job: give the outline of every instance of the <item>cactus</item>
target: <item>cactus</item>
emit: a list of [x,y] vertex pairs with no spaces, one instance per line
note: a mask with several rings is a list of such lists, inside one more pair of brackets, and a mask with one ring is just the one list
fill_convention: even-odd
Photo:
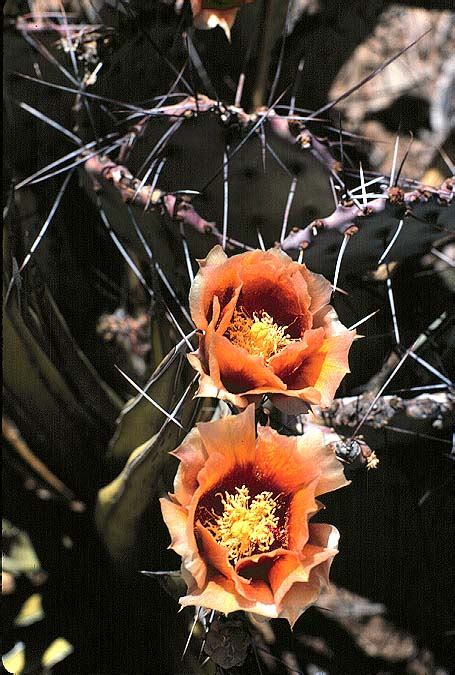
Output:
[[[381,672],[380,658],[359,641],[346,658],[340,645],[353,643],[351,622],[312,608],[299,621],[293,642],[280,622],[264,626],[242,616],[222,617],[197,610],[192,628],[191,610],[178,615],[175,598],[182,595],[176,555],[165,550],[169,540],[159,512],[158,497],[171,490],[177,464],[169,454],[195,425],[227,414],[226,403],[195,396],[198,380],[186,357],[199,340],[187,299],[198,265],[217,244],[230,256],[259,249],[280,249],[331,281],[333,306],[344,325],[366,336],[351,348],[350,369],[329,409],[313,406],[313,416],[285,414],[264,404],[257,414],[276,429],[292,436],[315,426],[321,428],[353,482],[349,495],[328,498],[328,509],[346,537],[343,559],[334,565],[336,582],[394,607],[396,621],[434,652],[432,668],[451,666],[450,656],[435,634],[451,630],[445,619],[444,581],[428,583],[422,616],[434,618],[435,626],[426,632],[403,606],[417,601],[411,590],[401,605],[385,587],[370,592],[366,577],[353,572],[367,546],[367,561],[374,562],[366,516],[347,523],[347,513],[372,510],[378,519],[385,498],[401,499],[410,518],[437,518],[433,499],[447,510],[451,463],[449,428],[453,388],[449,345],[454,333],[449,305],[453,290],[453,234],[455,221],[453,131],[440,124],[432,163],[438,175],[407,175],[413,145],[405,127],[397,128],[389,149],[390,167],[376,165],[377,144],[369,141],[348,104],[365,89],[374,97],[376,82],[432,41],[425,28],[343,88],[339,77],[329,102],[326,76],[333,82],[345,55],[360,39],[325,3],[235,2],[63,3],[46,14],[38,2],[29,16],[20,1],[6,3],[6,179],[4,191],[4,402],[5,514],[15,527],[28,532],[32,551],[47,576],[41,589],[46,626],[38,637],[11,623],[34,582],[19,567],[6,569],[13,577],[6,651],[23,638],[30,672],[44,672],[44,648],[61,634],[73,645],[58,666],[71,672],[235,672],[310,672],[315,662],[321,672]],[[321,81],[314,65],[321,57],[314,44],[298,47],[301,35],[330,37],[334,20],[339,21],[333,60]],[[433,536],[420,521],[412,527],[432,540],[435,553],[427,560],[447,580],[444,521]],[[362,32],[374,27],[380,8],[361,16]],[[162,659],[154,663],[149,653],[163,648],[160,631],[169,631]],[[424,583],[413,561],[408,584]],[[438,82],[451,87],[442,58]],[[324,648],[308,639],[312,622]],[[380,558],[389,563],[385,549],[400,542],[383,542]],[[412,492],[414,502],[401,497],[403,484]],[[375,478],[360,469],[378,465]],[[90,615],[100,628],[91,635]],[[367,479],[379,504],[372,504]]]

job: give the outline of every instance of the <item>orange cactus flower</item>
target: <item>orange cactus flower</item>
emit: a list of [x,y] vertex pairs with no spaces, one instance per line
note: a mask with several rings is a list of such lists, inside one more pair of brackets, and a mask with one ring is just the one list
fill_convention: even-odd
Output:
[[161,500],[162,513],[171,536],[171,548],[182,557],[182,574],[188,588],[187,595],[179,599],[182,606],[201,606],[226,613],[242,610],[270,618],[283,617],[292,625],[308,606],[316,602],[322,587],[327,586],[330,564],[337,551],[338,531],[328,524],[310,524],[308,519],[322,507],[315,497],[346,485],[342,467],[332,450],[323,445],[323,437],[320,431],[297,437],[283,437],[269,427],[258,427],[256,436],[254,405],[250,405],[243,413],[211,422],[198,424],[173,453],[180,461],[174,484],[175,493]]
[[230,30],[235,20],[238,11],[243,4],[254,2],[254,0],[191,0],[191,4],[194,20],[195,27],[199,29],[211,29],[220,26],[225,32],[229,40],[230,38]]
[[198,395],[223,399],[243,408],[269,394],[275,406],[290,414],[298,414],[307,411],[307,404],[326,406],[330,404],[343,377],[349,371],[348,353],[356,332],[349,331],[339,322],[333,309],[329,304],[332,288],[324,277],[313,273],[278,249],[248,252],[228,258],[220,246],[215,246],[204,260],[199,261],[200,269],[193,282],[189,297],[191,314],[196,326],[202,332],[198,350],[189,355],[190,362],[200,375]]

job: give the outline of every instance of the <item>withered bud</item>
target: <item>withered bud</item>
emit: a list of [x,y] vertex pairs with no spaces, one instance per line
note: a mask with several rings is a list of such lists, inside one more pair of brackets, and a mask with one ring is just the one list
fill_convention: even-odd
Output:
[[330,444],[338,458],[344,463],[348,464],[350,468],[357,469],[366,467],[367,469],[376,468],[379,463],[379,460],[369,446],[361,439],[357,438],[358,439],[352,439],[335,441]]
[[310,133],[304,129],[297,137],[296,141],[299,146],[304,149],[309,149],[312,145],[312,137]]
[[401,188],[397,187],[392,187],[388,189],[389,200],[391,204],[400,204],[404,202],[404,192]]
[[242,620],[234,618],[225,618],[220,616],[215,619],[211,625],[207,635],[204,650],[207,655],[212,659],[214,663],[224,669],[229,669],[235,667],[242,666],[246,659],[251,641],[250,636]]

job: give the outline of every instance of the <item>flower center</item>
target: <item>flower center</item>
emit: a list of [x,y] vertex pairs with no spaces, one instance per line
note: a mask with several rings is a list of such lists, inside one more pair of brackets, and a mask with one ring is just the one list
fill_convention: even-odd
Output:
[[266,362],[287,345],[294,341],[289,335],[285,333],[288,326],[279,326],[269,314],[263,310],[258,314],[253,312],[253,318],[249,317],[243,308],[235,309],[230,325],[226,332],[226,337],[234,344],[247,350],[250,354],[263,357]]
[[241,558],[247,557],[256,552],[265,552],[269,550],[275,541],[279,519],[275,512],[277,508],[277,502],[272,496],[272,492],[264,491],[254,497],[250,504],[251,497],[248,489],[244,484],[241,488],[235,487],[236,495],[225,492],[225,496],[218,492],[223,508],[223,514],[215,516],[214,522],[206,525],[207,529],[212,533],[218,543],[228,550],[228,557],[235,563]]

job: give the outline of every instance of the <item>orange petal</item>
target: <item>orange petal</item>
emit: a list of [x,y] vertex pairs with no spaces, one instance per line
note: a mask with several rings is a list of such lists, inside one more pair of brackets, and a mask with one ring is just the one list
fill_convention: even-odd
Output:
[[[189,296],[190,313],[197,328],[206,330],[212,307],[213,299],[217,295],[222,309],[227,303],[234,291],[240,284],[238,270],[239,266],[235,258],[228,259],[221,247],[217,244],[209,253],[205,259],[199,261],[200,268],[192,283]],[[236,264],[231,264],[233,259]],[[226,303],[222,300],[226,297]]]
[[[205,372],[200,350],[198,350],[187,355],[188,360],[193,368],[199,373],[199,384],[195,397],[218,398],[221,400],[230,400],[229,393],[225,391],[222,385],[217,386],[215,379]],[[248,403],[240,396],[240,407],[244,407]],[[233,401],[234,404],[237,404]]]
[[308,583],[310,579],[312,569],[334,557],[338,551],[315,546],[307,545],[302,553],[300,557],[296,554],[289,553],[276,560],[269,573],[269,578],[276,606],[280,608],[285,605],[283,598],[295,583]]
[[243,575],[246,578],[260,578],[264,579],[268,577],[268,572],[275,558],[279,557],[288,553],[289,551],[284,548],[278,548],[271,551],[259,553],[242,559],[237,562],[235,568],[236,572]]
[[[301,614],[311,605],[317,601],[322,588],[328,586],[328,576],[331,563],[337,553],[338,533],[336,529],[331,526],[323,524],[310,524],[310,544],[305,547],[301,555],[301,565],[305,572],[297,572],[297,567],[293,570],[289,563],[287,569],[283,568],[281,575],[282,582],[281,591],[285,590],[293,576],[294,581],[285,594],[274,594],[280,612],[279,616],[288,620],[292,627]],[[309,570],[308,581],[298,580],[300,575],[304,580]],[[279,569],[276,582],[280,581]],[[280,605],[277,600],[277,596],[281,603]]]
[[238,407],[243,408],[248,405],[248,400],[244,397],[233,393],[226,390],[221,381],[219,367],[213,344],[215,333],[213,326],[209,325],[204,336],[200,336],[200,342],[198,350],[188,355],[187,357],[191,365],[200,374],[198,391],[195,395],[199,397],[216,398],[229,401]]
[[348,329],[341,323],[335,310],[332,306],[328,305],[320,309],[314,316],[314,327],[323,327],[325,332],[325,337],[331,337],[343,334]]
[[236,592],[234,583],[221,576],[219,576],[209,581],[204,589],[195,593],[182,597],[179,601],[182,606],[201,606],[218,611],[225,614],[241,610],[250,612],[270,618],[276,618],[278,615],[277,610],[274,604],[263,603],[259,601],[248,600]]
[[258,426],[257,433],[255,466],[259,475],[264,476],[286,494],[290,494],[306,486],[310,486],[316,480],[314,488],[314,496],[318,496],[327,492],[332,491],[349,484],[344,475],[342,463],[336,458],[334,450],[329,446],[324,445],[324,436],[319,430],[313,429],[300,436],[288,437],[280,435],[274,430],[269,427]]
[[214,335],[213,343],[221,381],[226,390],[235,394],[254,393],[256,389],[277,390],[285,390],[285,384],[266,366],[262,357],[251,355],[244,349],[232,344],[227,338],[219,335]]
[[308,309],[311,299],[308,293],[306,284],[300,272],[289,257],[278,256],[270,252],[255,251],[248,259],[248,264],[244,264],[240,273],[243,285],[239,303],[251,317],[254,312],[266,311],[279,326],[288,326],[287,332],[293,338],[300,338],[305,329],[311,326],[311,315]]
[[323,276],[312,272],[304,265],[302,265],[302,275],[305,279],[311,299],[311,303],[309,309],[314,316],[318,311],[329,303],[332,293],[332,287],[328,280]]
[[319,479],[315,491],[315,496],[318,496],[350,484],[350,481],[346,480],[341,462],[338,460],[334,451],[331,447],[325,444],[324,435],[317,429],[308,430],[305,434],[296,437],[297,451],[301,462],[303,462],[309,475],[313,475],[318,471]]
[[312,387],[321,393],[321,405],[326,406],[330,404],[341,381],[345,374],[349,372],[348,355],[350,347],[356,336],[354,331],[345,330],[342,334],[326,338],[320,347],[308,352],[304,361],[299,368],[286,378],[287,390],[302,390],[307,387]]
[[324,340],[324,329],[320,328],[315,330],[309,330],[305,331],[304,336],[300,341],[289,344],[271,359],[269,363],[270,367],[277,376],[286,384],[290,380],[292,383],[294,374],[301,367],[308,355],[321,347]]
[[[208,325],[204,335],[199,335],[199,348],[194,352],[190,353],[187,357],[191,365],[200,374],[199,388],[196,396],[218,397],[217,392],[223,388],[220,378],[218,363],[214,355],[213,341],[215,333],[213,326]],[[214,299],[213,304],[215,310],[217,305],[217,299]]]
[[197,478],[199,486],[195,493],[194,493],[192,501],[189,507],[189,517],[193,516],[197,506],[197,503],[202,495],[213,487],[219,484],[229,471],[231,468],[231,464],[225,460],[225,456],[221,453],[212,452],[199,472]]
[[287,495],[291,494],[299,488],[309,484],[319,476],[319,468],[316,463],[309,463],[298,453],[297,437],[287,437],[280,435],[274,430],[269,427],[258,426],[258,435],[256,449],[256,461],[257,473],[267,481],[276,486],[277,489]]
[[182,443],[176,450],[171,453],[181,461],[177,471],[174,482],[174,496],[182,506],[188,506],[191,501],[193,495],[198,486],[197,476],[204,464],[207,458],[207,454],[197,429],[193,428],[187,435]]
[[313,570],[312,575],[318,577],[324,587],[329,586],[329,573],[333,558],[337,551],[338,547],[338,543],[340,535],[338,530],[332,525],[321,523],[311,523],[309,527],[309,541],[312,545],[325,548],[332,551],[332,555],[328,559]]
[[222,310],[221,317],[216,328],[216,332],[222,335],[227,329],[232,319],[233,314],[237,304],[240,293],[242,289],[242,285],[239,285],[234,291],[232,297]]
[[194,579],[200,589],[205,583],[207,572],[207,568],[198,551],[196,542],[192,528],[188,528],[188,522],[189,516],[187,510],[165,498],[161,498],[160,502],[163,518],[169,530],[171,537],[171,541],[170,548],[182,557],[182,565]]
[[318,388],[310,384],[304,386],[307,381],[304,377],[306,365],[316,352],[324,346],[324,327],[305,331],[302,341],[289,345],[270,360],[270,366],[276,374],[287,386],[286,394],[274,394],[271,398],[273,404],[288,415],[298,415],[307,412],[308,404],[320,405],[322,399],[322,395]]
[[214,398],[232,403],[235,406],[240,409],[244,409],[249,403],[254,402],[257,396],[250,398],[248,397],[230,393],[223,387],[216,387],[211,377],[207,375],[202,374],[199,380],[199,385],[195,397]]
[[278,617],[287,619],[292,629],[297,620],[305,611],[308,607],[316,603],[319,597],[321,590],[321,584],[317,578],[312,579],[310,575],[310,582],[295,582],[283,598],[281,604],[281,609]]
[[195,527],[199,542],[199,546],[201,553],[206,561],[210,563],[213,568],[220,574],[231,580],[234,580],[234,568],[229,562],[227,549],[218,544],[211,534],[202,524],[198,522]]
[[246,599],[264,604],[273,604],[273,597],[270,589],[266,582],[268,576],[265,574],[263,579],[257,578],[251,580],[238,575],[233,566],[229,563],[227,550],[216,542],[210,532],[199,523],[196,528],[200,541],[201,553],[204,559],[216,569],[222,575],[233,582],[237,593]]
[[213,319],[207,328],[205,335],[201,336],[200,339],[201,349],[205,355],[208,370],[207,371],[214,382],[219,388],[223,387],[220,376],[220,368],[216,357],[215,340],[216,335],[214,327],[218,319],[221,310],[218,297],[213,297]]
[[315,499],[315,490],[319,480],[319,472],[316,476],[309,484],[295,492],[292,498],[289,509],[289,518],[287,527],[288,537],[288,547],[290,550],[300,552],[308,541],[309,533],[308,521],[310,517],[316,513],[319,509],[318,505]]
[[213,452],[223,456],[224,465],[227,473],[233,468],[251,464],[254,460],[256,442],[255,435],[255,412],[254,405],[249,405],[245,411],[237,415],[231,415],[216,421],[198,424],[197,427],[209,457]]
[[194,16],[194,23],[195,27],[201,30],[213,29],[219,26],[225,33],[230,42],[231,36],[230,30],[234,22],[239,8],[233,8],[225,10],[211,9],[204,9],[198,14]]

